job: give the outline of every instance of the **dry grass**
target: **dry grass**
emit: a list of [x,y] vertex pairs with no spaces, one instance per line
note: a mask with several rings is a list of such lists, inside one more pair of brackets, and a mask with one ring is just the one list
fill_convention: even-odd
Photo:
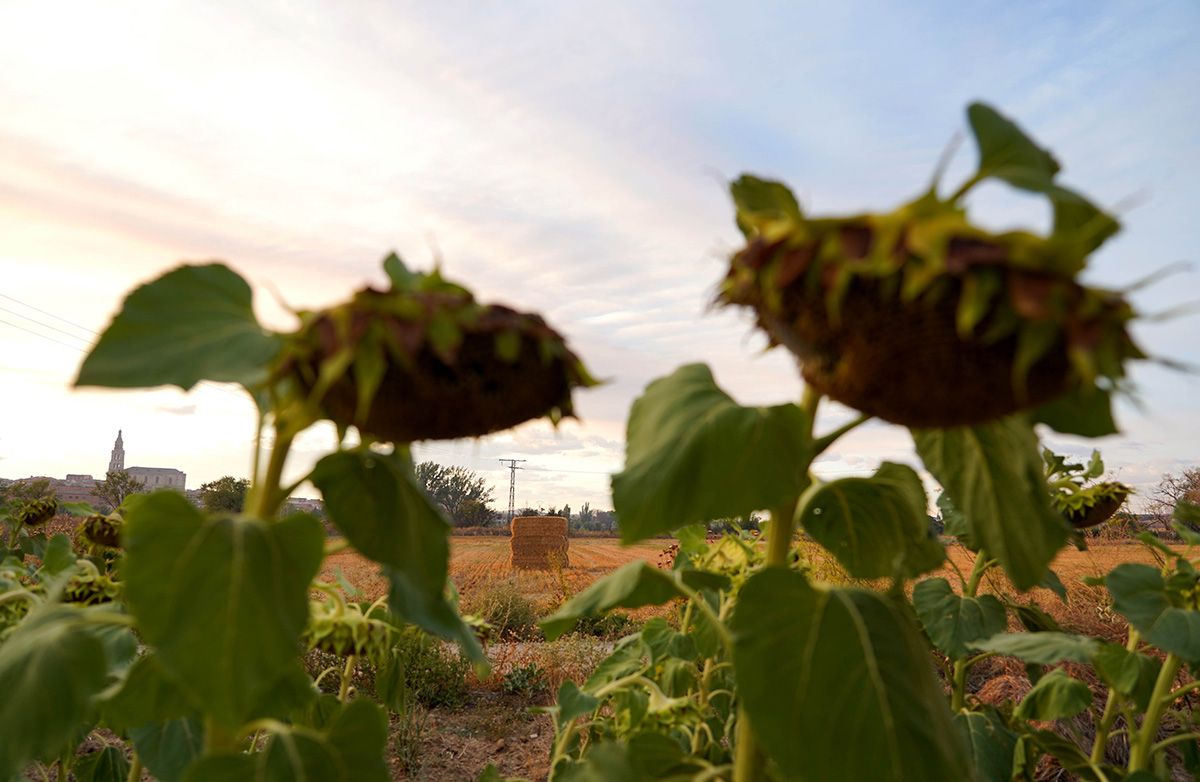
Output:
[[[451,538],[451,577],[464,598],[472,591],[501,580],[514,579],[521,591],[543,609],[557,605],[564,595],[574,594],[626,563],[640,559],[654,564],[665,545],[665,540],[622,546],[616,539],[571,539],[571,565],[566,568],[541,571],[515,570],[509,565],[510,545],[508,537],[456,537]],[[365,599],[375,599],[387,591],[386,581],[380,576],[376,565],[355,552],[347,551],[328,557],[324,567],[324,578],[330,579],[339,567],[349,582],[361,590]]]

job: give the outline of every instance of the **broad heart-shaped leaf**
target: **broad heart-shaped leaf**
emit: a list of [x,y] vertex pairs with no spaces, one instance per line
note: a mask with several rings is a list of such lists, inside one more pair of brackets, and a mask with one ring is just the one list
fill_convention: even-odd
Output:
[[876,592],[860,589],[816,589],[798,572],[769,567],[753,575],[742,587],[730,624],[734,639],[734,668],[741,700],[763,749],[789,779],[812,780],[965,780],[971,777],[966,749],[952,722],[940,685],[936,681],[927,648],[903,612]]
[[548,641],[553,641],[573,627],[579,618],[604,612],[616,608],[636,608],[652,605],[660,605],[685,594],[681,588],[675,572],[661,570],[642,560],[627,564],[596,582],[570,599],[554,613],[541,621],[540,625]]
[[943,487],[956,508],[962,513],[973,542],[998,560],[1016,587],[1023,591],[1038,585],[1044,577],[1050,562],[1067,539],[1069,531],[1066,521],[1052,509],[1043,473],[1042,458],[1032,426],[1024,416],[1016,415],[981,425],[938,430],[913,430],[914,441],[924,464]]
[[1162,650],[1175,654],[1190,662],[1200,661],[1200,612],[1176,606],[1160,571],[1148,565],[1124,563],[1111,570],[1104,581],[1113,599],[1113,608],[1128,620],[1142,635],[1145,640]]
[[913,601],[918,617],[934,645],[954,660],[962,659],[967,656],[973,644],[1003,631],[1007,625],[1005,608],[995,596],[964,597],[955,593],[946,579],[938,577],[921,581],[914,588]]
[[356,699],[345,705],[324,731],[296,728],[274,733],[263,751],[251,754],[208,756],[191,766],[183,778],[188,782],[291,782],[295,780],[330,782],[387,782],[390,778],[384,758],[388,722],[381,707],[364,699]]
[[187,390],[200,381],[236,382],[250,387],[266,378],[268,364],[282,348],[282,338],[261,328],[253,314],[251,289],[242,277],[221,263],[181,266],[134,290],[83,362],[75,385],[134,388],[175,385]]
[[1181,499],[1177,502],[1173,512],[1174,528],[1183,536],[1185,541],[1190,545],[1200,544],[1200,540],[1197,539],[1197,529],[1200,529],[1200,504]]
[[806,495],[798,516],[803,526],[818,543],[833,553],[851,576],[858,578],[913,577],[939,567],[945,559],[944,548],[929,533],[926,496],[918,474],[907,466],[884,462],[871,478],[852,477],[833,481]]
[[61,753],[68,743],[90,727],[91,699],[104,688],[108,667],[104,644],[94,631],[97,625],[84,624],[82,609],[59,605],[34,610],[0,645],[0,779],[9,780],[29,761],[54,757]]
[[580,762],[567,767],[554,775],[555,782],[610,782],[617,779],[623,782],[648,782],[665,779],[691,779],[698,769],[684,758],[682,748],[675,740],[665,734],[641,732],[620,741],[601,741],[590,747]]
[[126,782],[130,767],[130,763],[126,756],[122,747],[113,745],[106,745],[97,751],[87,754],[80,759],[73,769],[77,782]]
[[1049,183],[1061,168],[1052,155],[1040,147],[1021,130],[1017,125],[988,105],[976,102],[969,105],[967,113],[970,125],[979,149],[979,175],[998,178],[1019,188],[1039,190],[1037,183]]
[[964,711],[954,715],[954,721],[970,748],[977,779],[981,782],[1011,782],[1013,775],[1013,755],[1018,737],[1004,723],[1002,718],[992,709],[982,712]]
[[1139,711],[1145,711],[1149,706],[1155,684],[1161,669],[1162,661],[1144,654],[1133,652],[1115,644],[1103,644],[1094,656],[1093,660],[1097,673],[1105,684],[1121,694],[1133,699]]
[[1033,414],[1035,422],[1044,423],[1059,433],[1090,437],[1101,437],[1119,433],[1112,411],[1111,395],[1106,391],[1093,386],[1072,391],[1035,409]]
[[970,644],[974,649],[1015,657],[1027,663],[1044,664],[1051,664],[1063,661],[1090,662],[1099,649],[1099,643],[1090,637],[1059,632],[1039,632],[1035,633],[1001,633]]
[[1048,721],[1075,716],[1088,708],[1092,701],[1092,694],[1086,683],[1071,677],[1061,669],[1055,669],[1042,676],[1022,700],[1015,711],[1013,716],[1023,719]]
[[146,724],[185,716],[195,710],[184,691],[168,678],[153,653],[147,653],[137,659],[129,669],[124,678],[104,692],[99,699],[102,716],[109,727],[119,731],[127,730]]
[[324,530],[315,517],[298,515],[273,523],[245,517],[206,517],[179,493],[164,491],[129,499],[123,537],[126,552],[123,567],[127,601],[146,643],[153,647],[161,668],[205,711],[231,728],[251,717],[264,692],[298,668],[297,643],[308,618],[308,588],[323,558]]
[[593,712],[602,704],[600,700],[580,690],[574,682],[568,679],[561,684],[557,694],[554,716],[556,724],[560,730],[573,720],[577,718]]
[[624,543],[638,541],[695,522],[742,515],[756,510],[775,507],[800,495],[802,488],[805,443],[803,415],[797,406],[789,404],[770,407],[742,407],[717,386],[707,365],[684,365],[670,375],[652,382],[633,404],[627,424],[626,469],[612,477],[613,499]]
[[129,731],[130,737],[138,754],[144,765],[159,782],[178,782],[192,762],[201,754],[203,747],[203,726],[198,719],[189,717],[142,725]]
[[978,552],[979,544],[972,537],[964,516],[959,510],[955,508],[951,499],[943,489],[936,500],[936,504],[941,514],[945,534],[955,537],[959,543],[972,552]]
[[1068,592],[1057,573],[1049,568],[1038,586],[1050,590],[1066,604],[1068,601]]
[[74,566],[78,559],[72,547],[70,539],[63,533],[57,533],[51,537],[41,558],[43,562],[39,572],[44,576],[55,576]]
[[329,517],[357,550],[382,565],[391,585],[389,607],[399,617],[437,635],[459,642],[460,647],[477,661],[485,659],[476,638],[446,598],[449,555],[449,525],[440,511],[433,505],[415,477],[410,459],[404,451],[388,455],[363,450],[335,452],[320,460],[309,477],[323,495]]

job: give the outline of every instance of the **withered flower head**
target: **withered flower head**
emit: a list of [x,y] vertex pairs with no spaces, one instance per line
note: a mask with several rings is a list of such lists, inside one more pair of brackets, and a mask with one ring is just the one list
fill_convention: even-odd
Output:
[[[1021,179],[997,164],[985,138],[981,143],[981,171],[949,199],[939,198],[935,188],[892,212],[809,219],[785,185],[745,175],[732,184],[738,223],[748,243],[735,253],[717,295],[718,304],[749,306],[773,345],[782,344],[797,356],[804,380],[829,397],[878,418],[913,427],[947,427],[977,424],[1049,402],[1072,392],[1107,394],[1119,386],[1127,359],[1144,358],[1125,328],[1135,313],[1120,294],[1084,286],[1076,280],[1090,253],[1117,230],[1116,222],[1080,196],[1051,182],[1058,166],[1048,154],[1030,155]],[[1048,237],[1022,231],[993,233],[970,222],[959,201],[972,184],[992,176],[1048,194],[1055,208],[1055,230]],[[972,125],[1001,122],[1005,133],[1021,132],[989,108],[972,106]]]
[[396,442],[481,436],[545,415],[556,421],[573,414],[571,390],[596,384],[563,338],[536,314],[522,313],[504,306],[479,304],[467,289],[444,280],[437,271],[426,274],[409,272],[394,254],[384,264],[393,285],[385,291],[366,288],[356,293],[349,302],[318,312],[302,314],[302,327],[291,339],[279,374],[293,379],[301,391],[315,402],[322,415],[344,428],[353,425],[370,436]]

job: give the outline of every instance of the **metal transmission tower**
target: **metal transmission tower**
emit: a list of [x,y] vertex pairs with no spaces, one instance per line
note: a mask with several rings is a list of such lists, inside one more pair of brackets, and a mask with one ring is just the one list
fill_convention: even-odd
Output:
[[510,485],[509,496],[508,521],[510,525],[514,516],[515,506],[515,479],[516,471],[521,468],[516,464],[527,461],[523,459],[519,460],[515,459],[498,459],[510,469]]

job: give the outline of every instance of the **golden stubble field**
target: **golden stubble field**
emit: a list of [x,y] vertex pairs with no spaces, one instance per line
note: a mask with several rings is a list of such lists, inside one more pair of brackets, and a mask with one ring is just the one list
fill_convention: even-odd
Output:
[[[522,592],[535,602],[544,603],[564,594],[573,594],[628,562],[641,559],[656,565],[670,541],[665,539],[623,546],[614,538],[571,538],[569,548],[570,566],[559,570],[513,570],[510,565],[510,538],[497,536],[456,536],[451,538],[451,576],[457,588],[464,595],[480,587],[499,580],[514,579]],[[362,591],[366,599],[373,599],[385,593],[386,585],[375,564],[353,552],[342,552],[327,558],[324,568],[325,577],[329,579],[339,567],[349,582]]]
[[[463,596],[496,581],[513,579],[526,596],[544,608],[550,608],[565,596],[575,593],[624,564],[639,559],[655,564],[670,564],[664,553],[671,539],[659,539],[623,547],[616,538],[570,538],[570,566],[560,570],[513,570],[509,563],[510,550],[508,537],[456,537],[451,537],[451,577]],[[1069,547],[1060,553],[1052,565],[1075,601],[1093,605],[1102,599],[1102,588],[1084,586],[1082,578],[1101,575],[1122,562],[1154,562],[1153,555],[1143,546],[1134,542],[1095,542],[1084,552]],[[347,551],[333,555],[326,560],[324,574],[327,579],[340,569],[349,582],[361,590],[364,598],[373,599],[385,593],[387,584],[378,574],[377,566],[356,553]],[[1048,590],[1037,589],[1030,594],[1055,616],[1084,609],[1082,605],[1062,605]],[[952,561],[964,574],[970,570],[972,554],[959,546],[949,546],[948,552]],[[990,575],[984,582],[984,591],[1010,591],[1001,575]],[[958,584],[952,567],[947,566],[942,573],[954,584]],[[828,576],[837,581],[837,572],[829,572]]]

